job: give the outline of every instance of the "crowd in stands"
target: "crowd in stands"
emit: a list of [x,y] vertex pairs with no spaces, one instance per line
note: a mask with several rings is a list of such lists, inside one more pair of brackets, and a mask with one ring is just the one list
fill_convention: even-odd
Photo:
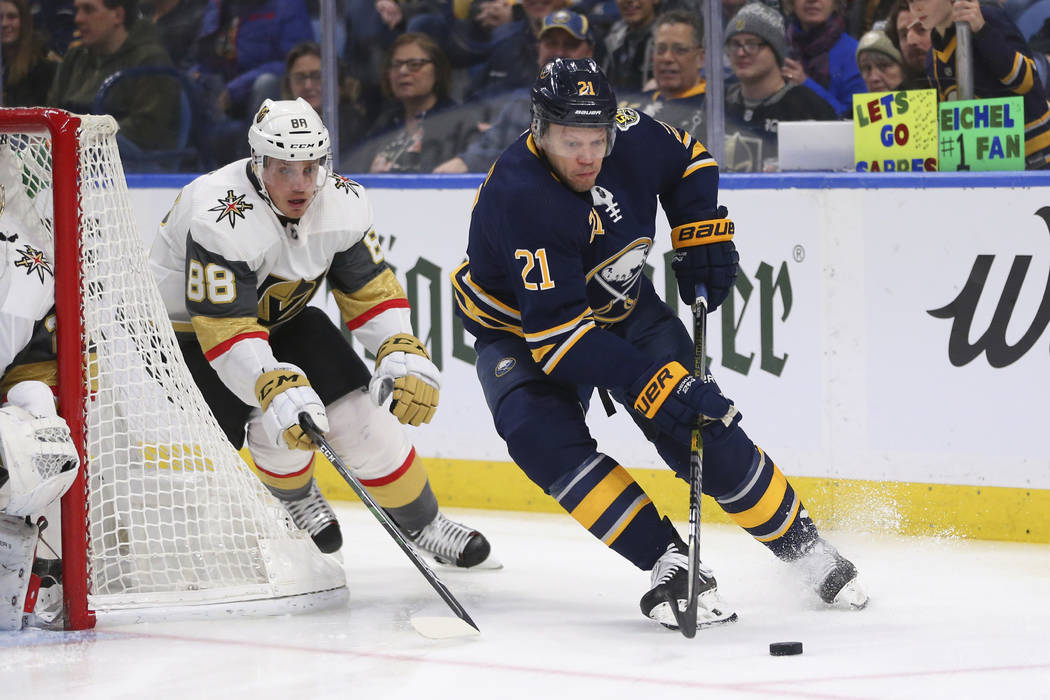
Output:
[[[528,90],[541,66],[554,57],[595,57],[616,88],[620,102],[705,139],[705,58],[703,0],[337,0],[339,168],[348,173],[485,172],[508,144],[529,126]],[[4,106],[55,106],[75,111],[113,114],[121,126],[118,140],[127,171],[200,171],[248,154],[244,130],[263,99],[301,97],[322,112],[319,0],[0,0]],[[955,21],[968,22],[972,32],[976,97],[1024,97],[1028,168],[1050,165],[1050,108],[1046,105],[1050,75],[1050,0],[722,0],[726,143],[725,171],[777,170],[777,127],[780,121],[850,119],[854,93],[936,88],[940,99],[955,99]]]

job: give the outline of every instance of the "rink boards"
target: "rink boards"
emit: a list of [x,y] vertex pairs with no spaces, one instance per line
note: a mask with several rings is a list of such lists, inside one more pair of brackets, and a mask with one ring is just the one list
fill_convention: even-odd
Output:
[[[844,174],[723,176],[722,198],[735,222],[742,269],[734,298],[709,319],[710,365],[723,389],[743,411],[748,432],[783,468],[820,522],[856,529],[1050,542],[1050,461],[1040,439],[1046,431],[1050,360],[1050,177],[1016,172],[1008,175],[903,174],[879,178]],[[481,177],[363,177],[375,210],[376,227],[412,303],[415,324],[444,373],[441,407],[432,425],[412,431],[412,439],[427,462],[439,498],[452,506],[555,511],[558,506],[519,474],[494,431],[474,372],[472,342],[453,317],[448,275],[463,259],[471,205]],[[665,512],[684,519],[686,493],[622,412],[608,419],[596,401],[589,418],[601,450],[631,469]],[[131,176],[129,182],[137,220],[147,244],[186,176]],[[668,225],[661,215],[648,265],[657,290],[668,299],[677,299],[668,265]],[[328,469],[321,483],[331,496],[353,496]],[[712,503],[704,517],[721,517]]]

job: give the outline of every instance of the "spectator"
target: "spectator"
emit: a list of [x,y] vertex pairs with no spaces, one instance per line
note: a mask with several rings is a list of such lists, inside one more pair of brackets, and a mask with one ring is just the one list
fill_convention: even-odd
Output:
[[1037,68],[1041,73],[1044,89],[1050,94],[1050,50],[1050,19],[1047,19],[1039,30],[1028,38],[1028,44],[1036,60]]
[[973,61],[972,72],[975,98],[1006,97],[1020,95],[1024,98],[1025,156],[1027,169],[1044,169],[1050,166],[1050,107],[1041,81],[1037,79],[1031,52],[1020,32],[1001,8],[993,5],[981,5],[973,0],[911,0],[910,7],[930,32],[932,49],[928,70],[942,101],[958,98],[955,74],[955,22],[967,22],[972,30]]
[[[98,91],[105,79],[118,71],[139,66],[171,66],[171,61],[159,40],[156,29],[148,20],[138,19],[137,0],[75,0],[75,22],[81,38],[81,45],[70,49],[60,64],[48,94],[47,104],[77,112],[89,112]],[[106,111],[114,116],[121,126],[117,136],[122,155],[133,155],[140,149],[150,150],[175,147],[180,116],[178,87],[175,79],[144,76],[122,81],[113,87],[106,102]]]
[[616,0],[622,19],[614,24],[605,40],[607,54],[603,63],[603,71],[615,89],[627,92],[640,92],[648,88],[647,83],[650,78],[652,65],[652,40],[651,27],[659,0]]
[[[302,96],[318,114],[322,115],[322,71],[321,48],[315,41],[301,42],[289,52],[286,60],[284,77],[282,83],[282,99],[295,99]],[[363,106],[358,100],[360,93],[360,83],[355,79],[346,75],[340,66],[338,73],[339,107],[339,143],[341,151],[352,147],[365,136],[368,124],[367,115]]]
[[873,30],[864,34],[859,41],[856,58],[859,69],[869,92],[881,92],[898,90],[904,82],[905,74],[901,55],[883,31]]
[[651,116],[700,138],[705,138],[704,111],[706,92],[706,82],[701,74],[705,56],[703,44],[703,24],[699,15],[687,10],[670,10],[657,17],[652,24],[653,42],[653,71],[656,89],[647,93],[641,109]]
[[0,44],[2,48],[3,76],[3,105],[9,107],[45,105],[48,90],[58,66],[59,57],[48,49],[42,37],[34,31],[34,24],[27,0],[1,0],[0,5]]
[[[445,173],[486,172],[504,150],[523,132],[529,128],[531,117],[531,105],[530,88],[523,87],[513,92],[503,106],[491,127],[470,142],[465,150],[435,168],[434,173]],[[537,50],[539,69],[555,58],[592,58],[594,53],[595,41],[588,18],[569,10],[558,10],[545,17],[539,35]]]
[[493,47],[490,57],[478,70],[467,91],[468,98],[474,100],[490,98],[518,87],[531,86],[536,77],[537,51],[537,40],[544,17],[555,11],[568,7],[568,0],[520,0],[525,18],[516,23],[508,35]]
[[846,15],[847,31],[851,36],[857,38],[886,20],[894,0],[847,0],[847,9],[844,14]]
[[[238,120],[248,120],[264,99],[279,97],[281,79],[286,55],[298,42],[315,39],[304,0],[210,0],[203,14],[197,48],[197,67],[207,95],[219,112]],[[245,125],[237,125],[237,133],[242,133]]]
[[347,159],[352,172],[429,172],[462,149],[468,139],[476,133],[474,125],[449,97],[450,66],[442,50],[427,34],[406,33],[394,41],[383,78],[383,92],[394,100],[393,105],[380,115],[366,142]]
[[74,20],[75,12],[73,0],[35,0],[31,5],[35,26],[41,31],[45,38],[49,49],[61,58],[74,44],[73,39],[76,29]]
[[785,60],[786,46],[783,17],[765,4],[756,2],[744,6],[730,22],[726,31],[726,49],[733,72],[738,82],[727,87],[725,103],[727,140],[725,169],[741,171],[768,171],[777,169],[777,129],[780,121],[833,120],[837,118],[835,110],[822,98],[806,86],[786,82],[781,71]]
[[838,8],[839,0],[791,0],[792,18],[787,31],[789,54],[784,61],[784,78],[795,85],[805,85],[826,100],[839,115],[848,115],[851,109],[853,94],[865,91],[866,87],[857,67],[855,54],[858,41],[845,33],[845,22]]
[[152,0],[152,4],[144,10],[144,16],[155,24],[163,44],[174,64],[181,69],[188,68],[194,53],[194,46],[200,31],[203,14],[208,0]]
[[[515,6],[510,0],[465,0],[432,8],[428,12],[417,16],[407,23],[401,23],[404,31],[427,33],[437,42],[447,54],[453,68],[467,67],[479,64],[487,60],[496,42],[513,33],[514,10]],[[393,0],[378,0],[378,7]]]
[[890,11],[885,32],[900,52],[906,74],[902,89],[932,89],[933,85],[926,73],[926,64],[931,46],[929,32],[919,21],[918,16],[909,9],[907,0],[896,0]]

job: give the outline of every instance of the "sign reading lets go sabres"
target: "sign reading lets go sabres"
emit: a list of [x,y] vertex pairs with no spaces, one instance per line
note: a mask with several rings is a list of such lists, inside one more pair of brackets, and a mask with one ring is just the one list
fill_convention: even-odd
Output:
[[907,91],[854,94],[853,101],[855,167],[858,172],[886,172],[937,171],[937,106],[936,91],[932,90]]

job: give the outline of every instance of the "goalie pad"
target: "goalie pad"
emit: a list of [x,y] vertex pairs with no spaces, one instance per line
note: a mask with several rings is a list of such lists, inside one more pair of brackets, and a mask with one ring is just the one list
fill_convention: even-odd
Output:
[[38,527],[25,523],[25,519],[0,514],[0,630],[22,630],[26,616],[24,612],[26,596],[31,581],[33,558],[39,535]]
[[15,516],[25,516],[40,512],[66,492],[76,477],[79,457],[65,421],[56,415],[35,416],[21,407],[9,404],[0,410],[0,471],[6,472],[6,479],[0,487],[0,511]]

